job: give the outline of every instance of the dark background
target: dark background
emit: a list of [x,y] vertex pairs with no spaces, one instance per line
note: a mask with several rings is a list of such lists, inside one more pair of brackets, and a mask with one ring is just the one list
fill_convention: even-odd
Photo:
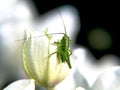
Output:
[[[79,34],[78,34],[76,39],[76,43],[84,46],[88,48],[97,59],[99,60],[99,58],[106,54],[113,54],[119,56],[120,56],[120,44],[119,40],[120,36],[119,29],[118,24],[117,26],[119,20],[118,19],[118,10],[119,12],[117,5],[113,3],[115,2],[110,2],[110,1],[105,3],[105,2],[100,1],[94,2],[87,2],[89,1],[83,2],[79,0],[61,0],[41,0],[43,1],[37,0],[32,0],[36,7],[40,15],[41,14],[42,14],[57,7],[64,5],[71,5],[75,6],[80,14],[80,18],[81,26]],[[92,48],[88,43],[87,38],[88,32],[92,29],[96,27],[100,27],[104,28],[107,32],[109,32],[112,38],[112,43],[111,47],[105,50],[99,50]]]

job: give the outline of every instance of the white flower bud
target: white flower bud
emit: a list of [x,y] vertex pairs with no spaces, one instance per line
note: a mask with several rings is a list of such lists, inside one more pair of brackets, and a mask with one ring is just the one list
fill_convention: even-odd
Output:
[[53,87],[59,83],[65,78],[69,71],[70,70],[66,62],[63,63],[58,57],[56,53],[55,53],[57,50],[57,46],[55,45],[53,45],[53,43],[62,39],[63,35],[64,34],[47,34],[47,30],[46,29],[43,33],[43,35],[39,37],[32,37],[33,33],[32,34],[26,41],[24,45],[23,52],[23,61],[25,70],[29,77],[35,80],[36,82],[37,83],[42,86],[49,88]]

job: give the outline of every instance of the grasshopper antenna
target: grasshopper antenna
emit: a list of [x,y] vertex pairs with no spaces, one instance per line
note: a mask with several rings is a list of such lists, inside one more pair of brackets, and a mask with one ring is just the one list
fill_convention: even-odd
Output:
[[16,41],[20,41],[28,39],[27,38],[27,32],[25,28],[24,33],[23,37],[25,37],[23,39],[15,40]]
[[67,34],[66,28],[62,15],[59,9],[58,12],[61,18],[63,24],[64,30],[65,28],[65,33]]

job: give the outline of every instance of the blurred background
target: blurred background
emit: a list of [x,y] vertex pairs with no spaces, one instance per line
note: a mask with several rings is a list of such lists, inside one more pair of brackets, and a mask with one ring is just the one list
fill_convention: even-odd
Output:
[[[10,83],[14,81],[19,79],[26,78],[26,75],[24,75],[24,71],[21,68],[21,51],[23,46],[24,40],[18,41],[20,42],[14,40],[18,40],[23,39],[24,35],[24,31],[28,26],[30,30],[36,29],[37,30],[40,26],[45,25],[41,23],[47,22],[47,18],[46,17],[49,16],[53,18],[51,19],[48,18],[50,20],[55,20],[54,16],[60,19],[59,14],[50,14],[46,15],[46,13],[64,5],[70,5],[74,7],[75,9],[71,8],[72,11],[73,9],[73,14],[71,11],[70,14],[74,16],[70,18],[69,17],[68,23],[66,20],[66,27],[74,32],[74,43],[75,47],[74,49],[77,47],[84,47],[85,49],[77,52],[77,58],[82,59],[80,58],[86,56],[88,61],[93,60],[95,65],[96,64],[102,62],[104,63],[104,60],[111,60],[110,66],[111,65],[119,65],[120,49],[120,44],[119,40],[120,36],[119,34],[118,19],[117,5],[113,5],[114,3],[109,1],[107,3],[100,1],[92,3],[93,2],[85,2],[78,0],[42,0],[44,1],[36,0],[3,0],[5,1],[0,0],[0,79],[1,77],[0,84],[0,89],[6,86]],[[67,15],[63,18],[67,20]],[[54,26],[55,28],[54,22],[50,24]],[[71,26],[73,21],[75,25]],[[82,53],[85,51],[87,54]],[[86,64],[85,68],[88,65]],[[56,21],[55,23],[57,23],[57,19]],[[87,69],[86,72],[88,72]],[[38,18],[41,17],[40,19]],[[42,21],[44,22],[39,22]],[[17,42],[17,47],[16,45]]]

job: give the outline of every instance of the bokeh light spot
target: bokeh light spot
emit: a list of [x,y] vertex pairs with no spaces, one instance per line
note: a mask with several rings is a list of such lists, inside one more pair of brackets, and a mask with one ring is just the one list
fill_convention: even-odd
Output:
[[112,37],[110,33],[104,29],[102,28],[95,28],[91,30],[90,31],[88,34],[87,38],[89,46],[94,49],[99,50],[105,50],[109,49],[112,45]]

